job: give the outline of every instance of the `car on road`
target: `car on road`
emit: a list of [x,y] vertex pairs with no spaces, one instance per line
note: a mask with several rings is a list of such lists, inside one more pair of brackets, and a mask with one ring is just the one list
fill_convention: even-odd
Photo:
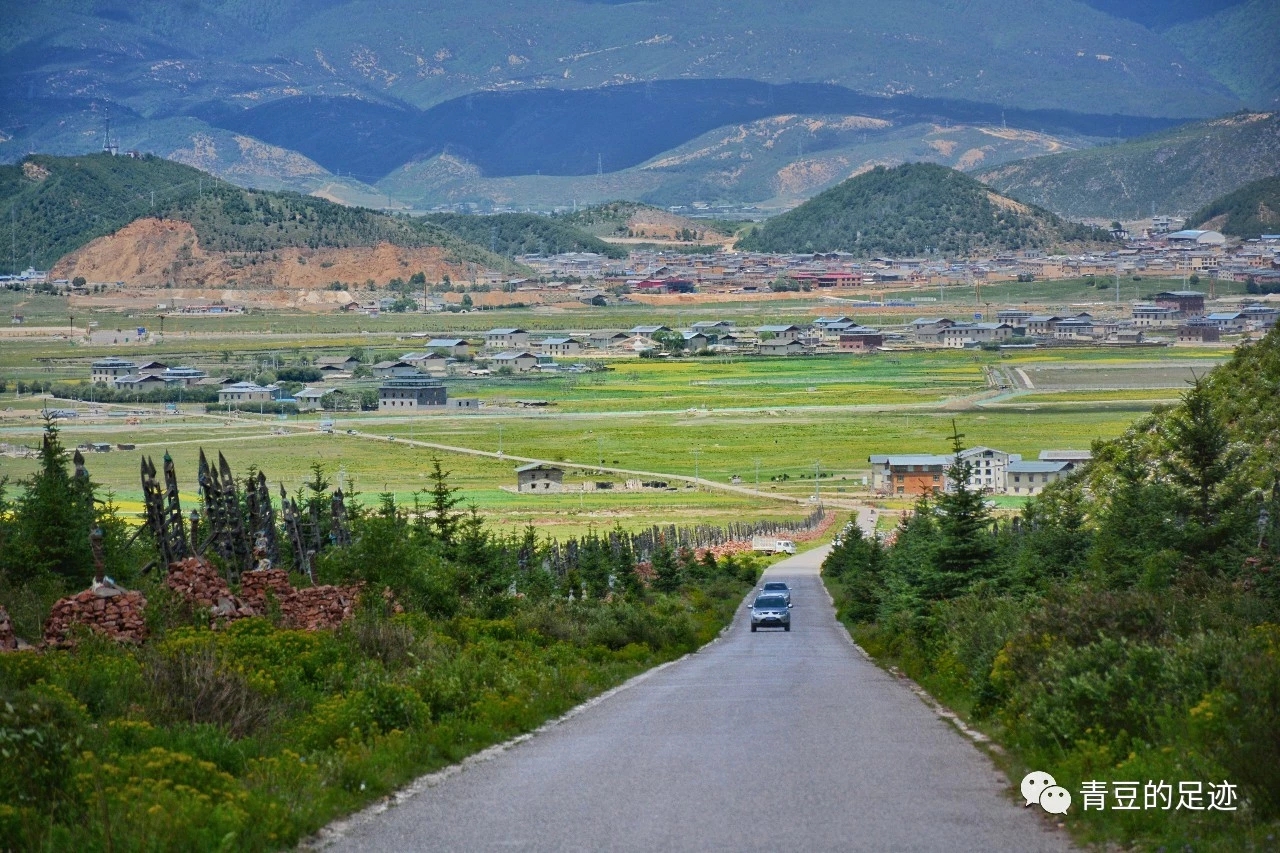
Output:
[[789,632],[791,628],[790,606],[786,598],[778,594],[771,593],[758,595],[751,608],[751,631],[755,633],[759,627],[780,627]]
[[784,596],[789,607],[792,602],[791,591],[787,583],[779,581],[768,581],[763,584],[760,594],[779,594]]

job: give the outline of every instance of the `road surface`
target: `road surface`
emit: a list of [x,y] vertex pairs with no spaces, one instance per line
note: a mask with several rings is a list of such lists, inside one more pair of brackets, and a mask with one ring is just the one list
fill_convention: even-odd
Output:
[[489,760],[476,763],[381,814],[352,821],[329,837],[329,849],[348,851],[458,850],[603,851],[835,850],[850,851],[1065,851],[1071,844],[1037,807],[1023,809],[1013,788],[982,753],[896,679],[862,657],[838,624],[816,571],[826,548],[776,563],[767,576],[791,582],[794,590],[793,630],[750,633],[743,607],[725,637],[695,654],[639,680],[601,702]]

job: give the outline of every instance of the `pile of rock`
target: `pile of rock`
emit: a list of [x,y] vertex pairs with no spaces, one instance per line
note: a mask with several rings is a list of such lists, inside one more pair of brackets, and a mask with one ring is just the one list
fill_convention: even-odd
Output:
[[329,585],[297,589],[290,584],[287,573],[278,569],[264,569],[244,573],[241,577],[241,594],[249,605],[261,612],[266,612],[272,598],[279,609],[283,623],[289,627],[306,630],[329,629],[338,627],[352,615],[361,591],[358,585],[349,587]]
[[0,606],[0,651],[13,651],[18,649],[18,642],[9,615],[3,606]]
[[83,626],[94,632],[120,642],[139,643],[146,639],[148,633],[143,614],[147,601],[140,591],[128,591],[109,583],[100,585],[59,601],[53,607],[44,629],[45,644],[49,646],[74,646],[73,628]]
[[257,615],[258,611],[232,594],[225,580],[213,565],[201,558],[193,557],[169,564],[166,585],[191,604],[197,607],[210,609],[215,618],[234,619]]

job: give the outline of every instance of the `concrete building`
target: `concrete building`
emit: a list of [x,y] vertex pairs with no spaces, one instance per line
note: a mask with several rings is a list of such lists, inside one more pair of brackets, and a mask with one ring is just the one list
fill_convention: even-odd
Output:
[[378,390],[380,411],[414,409],[433,407],[441,407],[446,405],[446,390],[439,380],[421,376],[391,378],[382,383]]
[[1066,461],[1044,461],[1040,460],[1028,461],[1019,460],[1009,462],[1006,470],[1007,486],[1005,490],[1007,494],[1018,495],[1038,495],[1046,486],[1063,478],[1071,471],[1072,465]]
[[467,357],[471,352],[471,344],[463,339],[431,339],[425,346],[426,350],[443,353],[458,358]]
[[308,388],[299,389],[293,396],[299,411],[314,411],[321,409],[321,400],[326,391],[322,389]]
[[805,349],[799,340],[791,339],[787,340],[779,339],[772,339],[758,343],[758,353],[767,356],[791,356],[804,354]]
[[1204,323],[1191,323],[1177,327],[1177,343],[1216,343],[1221,341],[1221,332],[1216,326]]
[[1133,322],[1136,326],[1145,328],[1156,327],[1163,327],[1175,325],[1178,318],[1178,308],[1157,305],[1135,304],[1132,309]]
[[404,360],[385,360],[372,365],[372,372],[375,377],[382,378],[413,376],[420,372],[417,365]]
[[949,455],[906,454],[902,455],[873,455],[869,458],[872,468],[872,488],[881,494],[904,495],[918,495],[947,489],[946,473],[954,458]]
[[492,365],[495,369],[507,367],[517,373],[525,373],[537,370],[538,364],[538,356],[528,351],[509,351],[496,354],[492,359]]
[[860,328],[855,331],[840,333],[838,340],[838,349],[843,352],[868,352],[884,346],[884,335],[879,330],[867,328]]
[[222,388],[218,391],[220,404],[233,404],[257,402],[268,402],[274,399],[271,389],[248,381],[231,384]]
[[755,328],[755,332],[763,339],[766,335],[772,340],[790,341],[797,340],[802,336],[804,330],[798,326],[789,324],[787,325],[766,325]]
[[503,350],[529,347],[529,333],[525,330],[517,328],[499,328],[489,330],[485,335],[485,349],[492,349]]
[[532,463],[517,468],[517,491],[521,493],[554,493],[563,491],[563,469],[542,463]]
[[577,339],[572,337],[558,337],[544,339],[540,346],[543,354],[553,356],[569,356],[578,355],[583,349],[581,342]]
[[1204,314],[1205,293],[1195,291],[1167,291],[1159,293],[1154,297],[1156,305],[1175,309],[1178,313],[1176,319],[1186,319]]
[[91,367],[91,382],[98,383],[113,384],[117,378],[128,376],[135,373],[137,366],[134,362],[119,358],[110,357],[93,361]]
[[991,492],[1004,492],[1006,485],[1006,475],[1007,467],[1019,458],[1008,453],[984,446],[978,446],[963,450],[959,455],[960,459],[969,463],[970,469],[969,486],[974,489]]

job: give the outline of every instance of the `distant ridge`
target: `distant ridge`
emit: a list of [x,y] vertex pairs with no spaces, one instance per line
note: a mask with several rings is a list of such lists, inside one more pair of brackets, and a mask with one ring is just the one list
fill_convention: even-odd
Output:
[[1241,112],[1221,118],[1188,124],[1125,143],[1026,159],[975,172],[973,176],[1011,197],[1052,210],[1060,215],[1078,218],[1137,219],[1156,213],[1185,215],[1251,181],[1280,173],[1280,112]]
[[1101,245],[1111,239],[1103,231],[1063,221],[1048,211],[1011,200],[963,173],[933,164],[913,163],[890,169],[880,166],[823,192],[789,212],[771,219],[737,243],[740,248],[759,251],[807,253],[840,251],[862,256],[965,256],[981,251],[1002,251],[1037,248],[1052,249],[1073,245]]

